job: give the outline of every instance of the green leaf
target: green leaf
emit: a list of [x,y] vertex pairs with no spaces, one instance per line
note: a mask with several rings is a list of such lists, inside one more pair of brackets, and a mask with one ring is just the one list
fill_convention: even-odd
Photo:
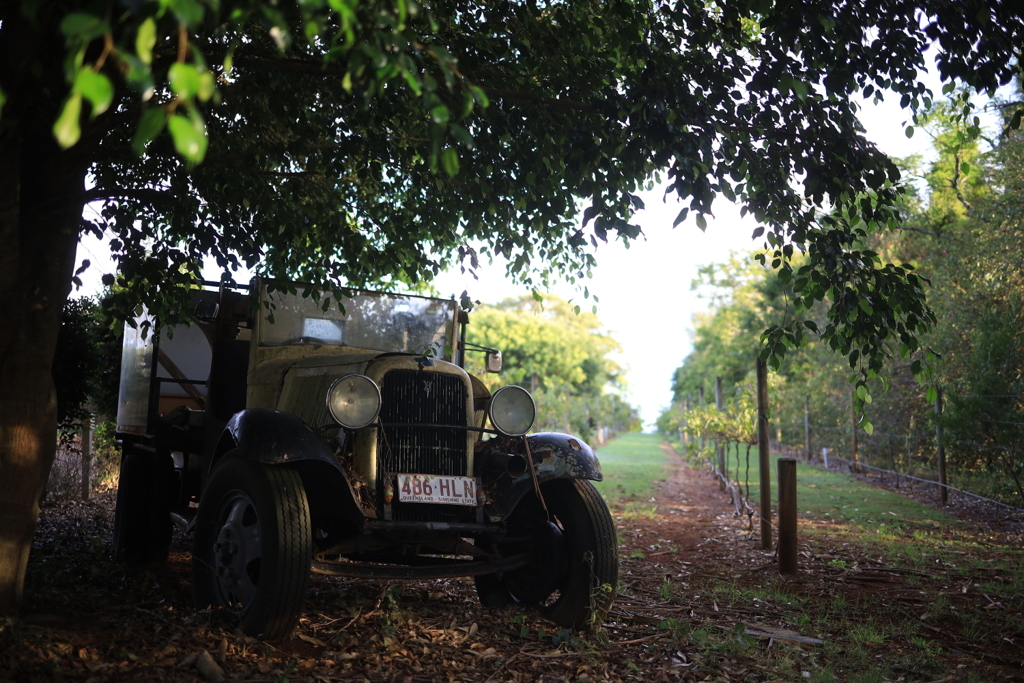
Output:
[[213,74],[208,71],[204,70],[199,73],[199,89],[197,93],[198,99],[203,102],[209,101],[212,97],[216,89],[216,83]]
[[483,89],[475,85],[470,87],[470,91],[473,95],[476,105],[482,108],[489,106],[489,99]]
[[65,102],[60,115],[54,124],[52,130],[59,145],[64,149],[69,148],[80,140],[81,132],[79,120],[82,106],[82,97],[80,93],[74,91]]
[[193,110],[187,117],[180,114],[173,115],[167,123],[168,128],[173,138],[176,150],[187,160],[194,163],[198,163],[202,161],[206,153],[208,142],[206,135],[205,126],[200,115]]
[[865,419],[862,423],[862,427],[866,434],[871,435],[873,434],[873,424],[869,421]]
[[169,5],[179,22],[183,23],[189,27],[193,27],[202,22],[204,15],[204,7],[196,0],[163,0],[162,4]]
[[76,76],[73,87],[74,91],[81,93],[92,104],[92,117],[94,118],[108,109],[113,99],[114,93],[113,86],[107,76],[101,73],[96,73],[87,67],[82,67]]
[[135,44],[137,57],[145,64],[151,64],[152,60],[152,50],[156,43],[156,22],[152,17],[148,17],[140,26],[136,36],[136,42]]
[[449,128],[450,132],[455,138],[469,149],[472,150],[474,147],[474,141],[472,136],[466,128],[458,124],[451,124]]
[[926,392],[926,401],[930,403],[934,403],[938,396],[937,388],[934,386],[929,386]]
[[103,18],[87,13],[76,12],[67,15],[61,22],[60,27],[61,32],[69,38],[76,38],[83,42],[87,43],[109,31],[109,25]]
[[707,224],[706,218],[703,215],[698,213],[696,217],[696,222],[699,229],[706,232]]
[[143,114],[132,141],[132,146],[137,155],[141,155],[150,141],[154,139],[163,129],[167,121],[167,112],[161,107],[154,107],[146,110]]
[[170,68],[168,74],[169,82],[173,91],[182,98],[188,100],[193,100],[200,90],[200,81],[199,74],[196,67],[192,64],[178,63],[174,63]]
[[450,112],[447,106],[443,105],[434,106],[431,110],[431,116],[434,122],[442,125],[447,124],[450,118]]
[[907,126],[905,130],[905,134],[907,138],[912,138],[914,134],[915,131],[913,126]]
[[792,79],[790,84],[793,92],[794,92],[798,99],[802,101],[806,99],[808,92],[808,86],[805,82],[795,79]]
[[455,148],[449,147],[441,153],[441,165],[446,174],[450,176],[454,176],[459,172],[460,164],[458,154]]
[[146,101],[152,96],[154,83],[151,69],[136,56],[129,53],[124,53],[121,57],[124,65],[128,67],[125,79],[132,88],[143,95],[143,100]]
[[686,219],[689,209],[687,208],[682,208],[673,222],[673,227],[677,226]]

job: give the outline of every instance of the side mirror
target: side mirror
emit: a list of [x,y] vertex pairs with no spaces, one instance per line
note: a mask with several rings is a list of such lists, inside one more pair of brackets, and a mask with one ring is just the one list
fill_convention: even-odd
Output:
[[207,299],[203,299],[198,301],[193,314],[197,320],[211,320],[216,319],[219,312],[219,303]]
[[496,350],[488,350],[486,354],[486,371],[492,373],[497,373],[501,371],[502,367],[502,356],[500,351]]

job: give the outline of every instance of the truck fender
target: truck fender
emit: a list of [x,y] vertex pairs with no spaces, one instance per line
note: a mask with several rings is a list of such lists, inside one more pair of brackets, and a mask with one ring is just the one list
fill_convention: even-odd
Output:
[[[486,498],[484,509],[491,521],[500,521],[510,514],[523,495],[533,490],[534,485],[526,460],[526,450],[521,438],[506,438],[489,441],[483,450],[475,455],[484,487],[482,491]],[[567,434],[549,432],[530,435],[526,438],[537,474],[538,482],[542,484],[555,479],[584,479],[602,482],[603,476],[597,456],[588,444],[577,437]]]
[[327,525],[353,532],[359,528],[364,518],[347,477],[329,445],[298,418],[289,413],[268,409],[257,408],[239,411],[228,422],[217,446],[215,459],[211,464],[211,471],[222,456],[233,448],[237,448],[243,456],[271,465],[285,465],[297,471],[302,479],[310,505],[314,526]]
[[324,440],[311,430],[299,419],[291,414],[270,409],[254,408],[238,412],[229,420],[219,441],[211,469],[224,453],[235,447],[246,457],[268,464],[281,464],[307,460],[320,460],[328,463],[340,471],[340,467],[331,449]]
[[554,479],[585,479],[602,482],[603,476],[598,458],[590,446],[581,439],[568,434],[548,432],[529,435],[527,438],[537,471],[538,479],[542,482]]

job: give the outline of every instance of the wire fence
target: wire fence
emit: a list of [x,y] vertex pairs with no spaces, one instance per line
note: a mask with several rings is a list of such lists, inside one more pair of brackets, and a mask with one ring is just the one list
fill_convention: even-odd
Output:
[[[91,427],[85,430],[79,429],[78,433],[58,438],[55,456],[43,495],[43,502],[51,502],[75,499],[87,500],[90,493],[103,490],[113,485],[116,481],[117,466],[119,462],[119,451],[109,444],[94,438],[94,433]],[[83,436],[88,439],[87,448],[83,448]]]
[[950,492],[971,498],[991,505],[995,507],[1019,513],[1024,513],[1024,508],[1008,504],[962,489],[947,485],[943,486],[940,482],[913,476],[882,468],[857,462],[838,456],[830,456],[825,465],[831,468],[831,463],[837,461],[845,464],[851,472],[856,473],[860,470],[866,470],[876,472],[882,475],[892,475],[897,482],[901,480],[912,481],[931,486],[937,489],[941,487]]
[[[58,442],[55,458],[46,485],[44,496],[44,500],[50,502],[75,498],[82,498],[82,491],[90,491],[94,480],[92,462],[83,462],[82,440],[80,436],[76,436],[72,439]],[[83,488],[83,475],[88,478]]]
[[[1014,438],[995,438],[991,430],[1024,427],[1024,422],[997,416],[974,419],[975,428],[961,426],[953,436],[943,433],[943,401],[964,399],[995,400],[1000,402],[1024,400],[1023,394],[974,394],[943,398],[940,391],[874,397],[861,414],[854,414],[851,394],[835,395],[814,405],[801,396],[797,407],[791,397],[776,397],[770,409],[769,424],[777,443],[803,444],[799,450],[808,460],[818,460],[824,448],[832,455],[832,463],[852,463],[879,476],[891,478],[897,488],[910,482],[938,491],[941,503],[953,494],[1002,510],[1024,511],[1024,492],[1020,472],[1024,435],[1009,432]],[[750,433],[751,414],[743,412],[744,401],[749,404],[749,386],[737,386],[727,402],[717,397],[718,408],[700,394],[695,402],[691,394],[682,405],[681,432],[689,431],[697,439],[703,431],[706,438],[730,441],[729,433]],[[729,474],[715,471],[721,478]],[[863,428],[869,420],[873,426]]]

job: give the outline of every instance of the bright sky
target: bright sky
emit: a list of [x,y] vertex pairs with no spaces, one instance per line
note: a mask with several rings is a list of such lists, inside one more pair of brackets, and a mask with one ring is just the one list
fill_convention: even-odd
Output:
[[[756,226],[752,219],[740,219],[738,209],[722,198],[714,204],[715,217],[702,234],[691,218],[673,229],[671,224],[681,207],[673,198],[663,203],[661,190],[642,195],[647,208],[635,217],[645,234],[628,249],[618,242],[601,245],[597,251],[598,264],[588,285],[590,292],[599,296],[598,317],[624,349],[618,361],[627,368],[628,400],[640,409],[645,426],[652,427],[660,412],[670,404],[672,375],[692,348],[690,335],[693,314],[706,309],[707,303],[689,290],[700,266],[725,261],[731,252],[755,248],[750,236]],[[903,132],[907,115],[891,97],[889,102],[865,108],[862,118],[869,136],[885,153],[899,157],[928,151],[928,137],[920,132],[909,140]],[[478,281],[458,273],[444,274],[434,285],[445,298],[468,290],[473,299],[492,304],[505,298],[529,294],[528,290],[505,279],[503,266],[483,268]],[[90,237],[79,246],[78,262],[89,258],[94,266],[83,274],[83,295],[101,291],[100,276],[113,268],[104,245]],[[572,286],[555,287],[553,293],[575,301],[588,310],[591,306]]]

